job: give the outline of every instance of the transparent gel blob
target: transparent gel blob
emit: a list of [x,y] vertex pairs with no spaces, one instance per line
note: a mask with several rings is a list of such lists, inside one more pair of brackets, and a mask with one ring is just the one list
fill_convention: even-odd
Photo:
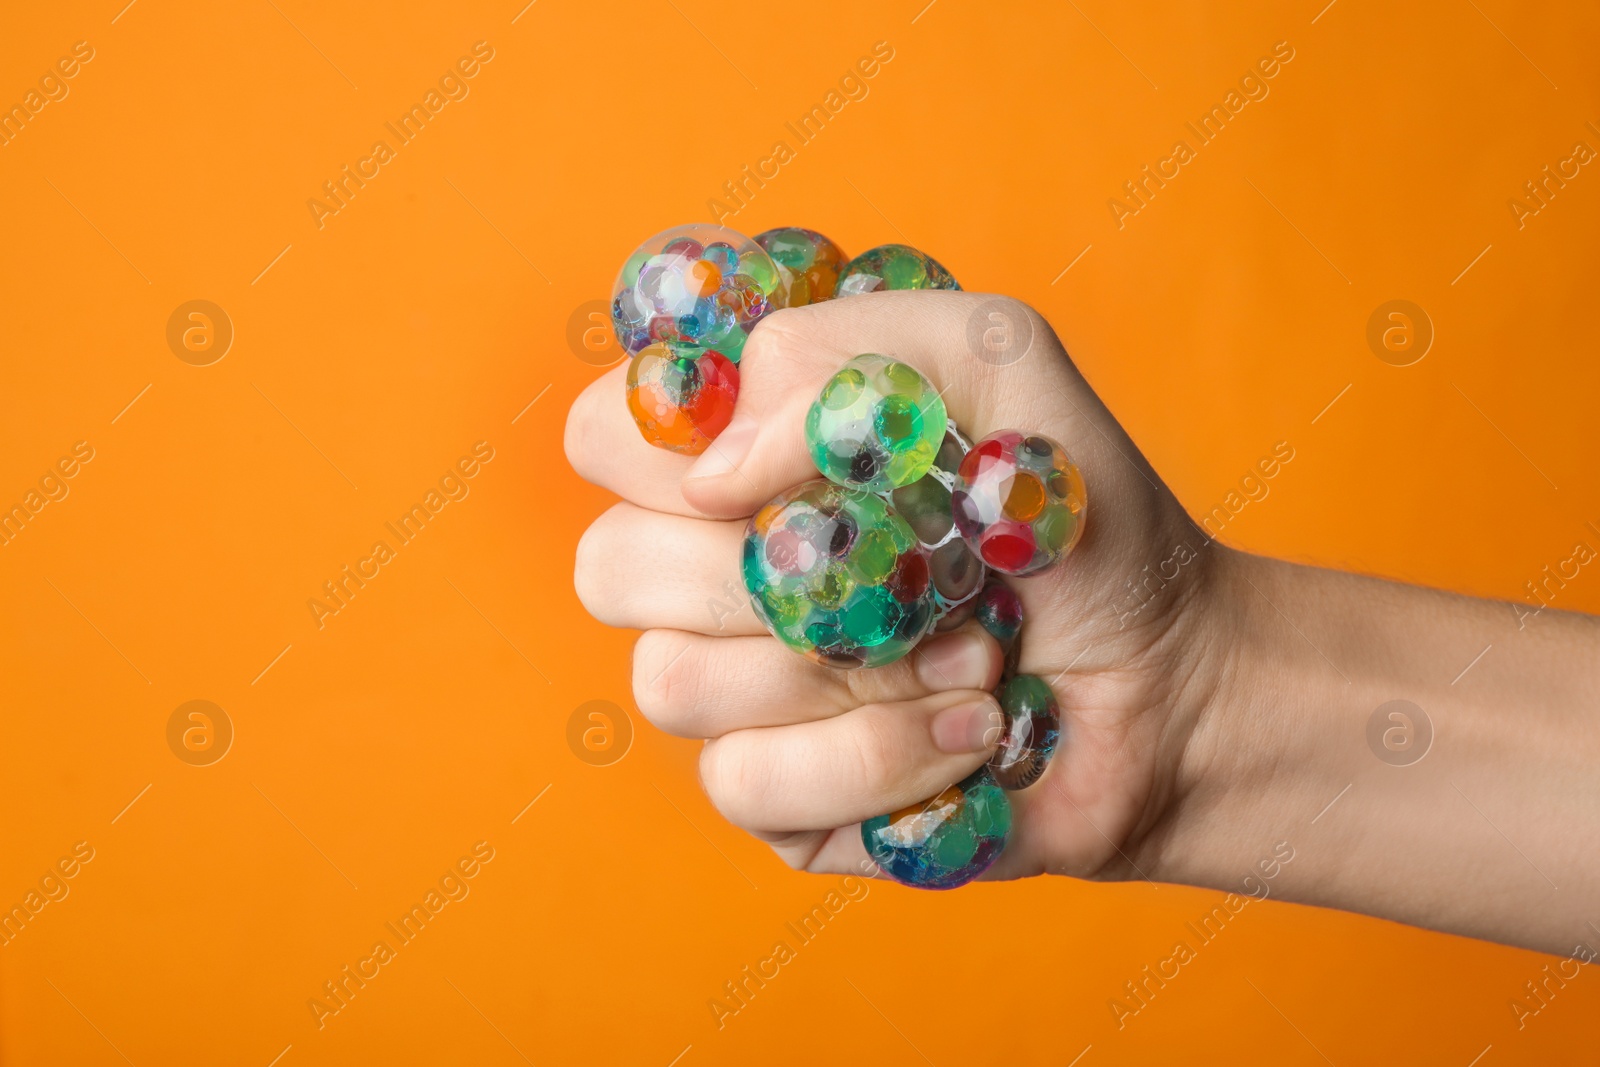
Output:
[[742,573],[755,613],[770,632],[790,648],[828,666],[847,668],[884,666],[905,656],[931,627],[936,612],[927,555],[904,520],[878,496],[815,479],[778,496],[754,514],[747,527],[742,550]]

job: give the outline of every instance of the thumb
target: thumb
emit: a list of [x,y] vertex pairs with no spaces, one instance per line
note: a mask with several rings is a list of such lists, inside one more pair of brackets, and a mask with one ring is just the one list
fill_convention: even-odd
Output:
[[[730,424],[685,473],[681,491],[686,502],[709,517],[736,518],[750,515],[774,496],[818,475],[805,443],[806,413],[825,381],[849,358],[870,351],[915,366],[944,398],[950,416],[974,438],[1007,425],[1044,426],[1046,410],[1054,411],[1060,389],[1072,387],[1065,364],[1037,357],[1012,365],[998,365],[968,343],[973,316],[996,304],[997,298],[961,292],[919,291],[864,294],[769,314],[755,329],[744,348],[740,365],[740,392]],[[1019,318],[1027,318],[1027,336],[1048,335],[1048,328],[1020,303],[1006,301]]]

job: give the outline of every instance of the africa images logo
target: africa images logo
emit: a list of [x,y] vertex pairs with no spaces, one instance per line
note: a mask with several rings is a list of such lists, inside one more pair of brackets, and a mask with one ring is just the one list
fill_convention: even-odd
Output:
[[1214,105],[1195,122],[1184,124],[1194,137],[1195,145],[1180,137],[1174,144],[1169,155],[1143,167],[1141,176],[1124,182],[1123,189],[1129,203],[1117,197],[1108,198],[1107,207],[1119,231],[1126,227],[1126,219],[1140,213],[1159,190],[1178,177],[1183,167],[1198,158],[1198,150],[1208,145],[1218,137],[1230,121],[1236,119],[1249,103],[1263,101],[1270,93],[1269,81],[1296,57],[1296,52],[1286,40],[1274,44],[1271,55],[1262,57],[1239,80],[1239,89],[1229,89],[1220,103]]
[[395,543],[392,547],[386,539],[375,540],[368,555],[357,559],[354,565],[345,564],[335,578],[323,581],[323,595],[308,598],[307,607],[318,630],[324,629],[327,618],[339,614],[369,582],[377,578],[385,566],[397,558],[399,550],[412,543],[449,503],[465,500],[471,491],[470,481],[495,457],[495,449],[486,441],[479,441],[474,445],[470,454],[461,456],[438,480],[438,489],[432,488],[397,519],[383,524]]
[[381,139],[374,142],[369,155],[343,167],[340,176],[322,183],[326,201],[314,197],[307,200],[307,206],[319,231],[324,228],[326,218],[341,212],[364,186],[379,175],[382,167],[397,158],[398,149],[412,142],[431,121],[435,120],[449,103],[462,101],[471,93],[467,80],[475,77],[495,56],[495,51],[485,40],[474,43],[470,55],[463,56],[438,79],[437,88],[430,87],[419,103],[414,103],[394,122],[385,122],[385,127],[395,138],[394,146]]

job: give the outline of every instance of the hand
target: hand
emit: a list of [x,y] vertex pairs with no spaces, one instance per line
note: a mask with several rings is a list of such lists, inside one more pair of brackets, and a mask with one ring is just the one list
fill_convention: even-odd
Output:
[[[625,366],[598,379],[574,404],[566,431],[566,453],[580,475],[624,498],[590,527],[577,549],[576,588],[587,610],[607,624],[643,630],[634,652],[633,685],[639,711],[670,734],[708,739],[701,756],[701,778],[712,803],[731,821],[764,839],[793,867],[815,872],[860,872],[865,857],[858,822],[927,799],[986,761],[993,742],[1001,651],[975,623],[925,641],[910,657],[885,668],[842,671],[810,663],[767,635],[747,605],[737,566],[746,519],[775,494],[817,476],[803,444],[804,413],[824,381],[851,355],[875,351],[914,365],[942,392],[952,419],[974,439],[1004,427],[1040,432],[1061,442],[1083,471],[1089,499],[1085,536],[1065,562],[1039,576],[1010,580],[1025,604],[1019,669],[1051,683],[1063,713],[1063,740],[1045,777],[1013,795],[1014,827],[1007,851],[985,877],[1012,878],[1048,872],[1106,878],[1146,875],[1139,853],[1158,838],[1179,791],[1186,749],[1213,680],[1205,591],[1224,551],[1198,530],[1080,376],[1047,323],[1022,304],[964,292],[893,292],[854,297],[772,314],[754,331],[741,357],[741,390],[734,420],[706,453],[695,459],[655,449],[642,440],[623,404]],[[985,361],[968,346],[969,321],[995,307],[1033,329],[1031,349],[1007,366]]]
[[[1085,537],[1060,567],[1014,583],[1025,605],[1019,668],[1052,684],[1063,713],[1063,740],[1045,777],[1012,797],[1013,837],[989,879],[1056,873],[1103,879],[1142,877],[1326,905],[1572,955],[1575,961],[1600,958],[1600,853],[1584,844],[1600,810],[1599,619],[1497,603],[1246,555],[1220,546],[1194,525],[1084,382],[1049,327],[1023,305],[968,293],[902,292],[865,295],[772,314],[753,333],[741,359],[742,391],[733,423],[697,460],[650,448],[630,423],[619,368],[585,390],[568,419],[567,452],[579,474],[625,498],[590,527],[577,550],[577,593],[602,622],[644,630],[634,653],[637,706],[663,730],[704,739],[701,779],[714,805],[801,870],[836,873],[870,871],[856,823],[929,798],[988,759],[1000,652],[974,624],[930,640],[888,668],[843,672],[811,664],[767,637],[748,607],[723,615],[708,605],[745,602],[737,566],[745,519],[775,494],[815,476],[803,443],[803,416],[823,381],[849,356],[873,350],[913,364],[934,382],[956,423],[975,438],[1008,426],[1057,438],[1083,470],[1089,500]],[[1402,761],[1371,746],[1368,725],[1399,697],[1437,725],[1437,743]],[[1001,367],[968,348],[969,321],[993,308],[1034,329],[1026,356]],[[1595,553],[1581,542],[1573,558],[1585,564]]]

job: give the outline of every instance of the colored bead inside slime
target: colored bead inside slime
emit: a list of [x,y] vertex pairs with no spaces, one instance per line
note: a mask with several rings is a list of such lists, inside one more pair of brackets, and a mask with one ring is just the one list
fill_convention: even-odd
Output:
[[632,356],[653,343],[664,343],[679,357],[694,357],[713,349],[737,364],[748,334],[770,310],[783,306],[784,288],[777,265],[755,241],[723,226],[696,224],[668,229],[646,241],[626,260],[613,286],[612,322],[619,343]]
[[1060,712],[1053,691],[1043,679],[1030,675],[1015,675],[1006,680],[996,694],[1001,706],[1004,719],[1004,735],[988,766],[996,781],[1005,790],[1021,790],[1031,785],[1043,775],[1057,747],[1060,736]]
[[913,483],[928,473],[944,440],[947,422],[945,405],[928,380],[911,366],[878,354],[862,354],[851,359],[824,384],[808,412],[805,424],[806,445],[816,466],[826,478],[841,485],[882,494]]
[[777,265],[786,287],[786,307],[800,307],[834,298],[840,275],[848,258],[832,240],[819,232],[799,227],[783,227],[769,230],[757,235],[754,239],[771,257]]
[[999,578],[991,576],[985,584],[977,600],[975,614],[980,625],[997,640],[1003,651],[1009,653],[1019,634],[1023,619],[1023,609],[1017,594]]
[[696,356],[678,356],[666,344],[654,344],[638,352],[630,362],[626,383],[627,405],[641,434],[651,445],[693,456],[704,451],[712,439],[726,427],[733,414],[739,383],[739,369],[718,351],[708,351]]
[[1033,574],[1065,557],[1082,536],[1087,496],[1081,474],[1060,445],[1045,436],[1004,429],[979,441],[960,463],[952,498],[955,522],[965,540],[991,569],[1014,576]]
[[903,657],[930,629],[936,612],[927,556],[908,524],[879,497],[815,479],[781,495],[762,507],[748,523],[742,549],[742,573],[755,613],[769,631],[790,648],[821,664],[843,668],[883,666]]
[[910,246],[899,244],[887,244],[866,251],[849,262],[838,282],[837,295],[842,297],[883,290],[919,290],[923,289],[960,290],[961,286],[948,270],[931,257]]
[[906,886],[930,889],[947,889],[961,886],[984,872],[1003,851],[1011,825],[1011,805],[986,766],[929,800],[861,823],[862,840],[870,857],[889,875]]

